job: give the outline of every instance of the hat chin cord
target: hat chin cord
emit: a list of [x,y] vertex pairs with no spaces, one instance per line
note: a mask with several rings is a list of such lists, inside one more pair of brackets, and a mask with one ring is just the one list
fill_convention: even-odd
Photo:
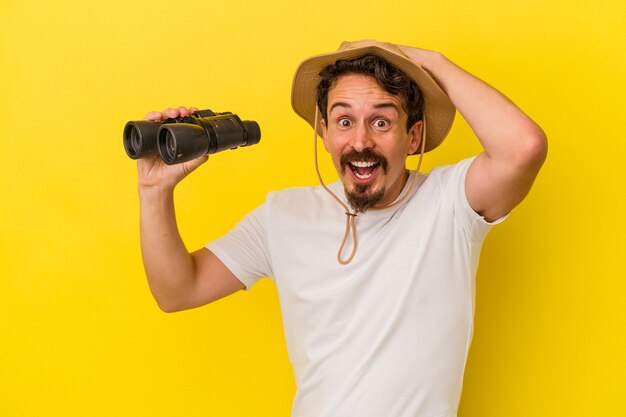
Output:
[[[314,126],[314,160],[316,173],[320,184],[344,209],[346,216],[346,225],[344,235],[339,249],[337,255],[337,259],[340,264],[345,265],[349,264],[355,255],[357,248],[357,242],[356,222],[357,212],[351,212],[349,207],[334,193],[326,186],[319,171],[318,160],[317,141],[318,137],[316,128],[318,125],[319,111],[316,104]],[[412,179],[409,189],[399,198],[387,205],[379,207],[372,207],[371,210],[380,210],[390,208],[400,204],[410,195],[415,185],[422,164],[425,147],[426,129],[426,121],[423,117],[423,126],[421,134],[421,150],[416,172]],[[352,250],[347,259],[342,259],[342,254],[351,231],[353,241]]]

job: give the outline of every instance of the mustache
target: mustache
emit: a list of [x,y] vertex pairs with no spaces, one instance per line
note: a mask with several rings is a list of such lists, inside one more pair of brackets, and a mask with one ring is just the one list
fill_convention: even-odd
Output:
[[340,166],[343,173],[346,168],[351,161],[362,161],[373,162],[380,165],[383,170],[383,172],[387,173],[387,168],[388,162],[385,156],[381,154],[370,149],[366,149],[360,152],[354,149],[340,156]]

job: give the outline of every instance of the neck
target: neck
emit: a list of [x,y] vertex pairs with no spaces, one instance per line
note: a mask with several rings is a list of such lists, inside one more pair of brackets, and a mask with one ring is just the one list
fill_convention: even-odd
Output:
[[381,201],[372,208],[376,209],[382,209],[393,203],[400,195],[405,187],[408,180],[410,174],[408,169],[405,169],[402,173],[398,181],[395,182],[385,194],[385,195]]
[[[392,207],[399,204],[405,200],[411,193],[416,184],[418,175],[416,174],[420,171],[416,171],[415,175],[414,175],[412,180],[410,186],[404,195],[399,196],[399,194],[395,196],[393,202],[380,207],[377,206],[372,208],[374,210],[378,210],[387,208]],[[402,187],[401,186],[400,192],[404,187],[404,183],[405,185],[408,178],[409,171],[405,169],[405,176]]]

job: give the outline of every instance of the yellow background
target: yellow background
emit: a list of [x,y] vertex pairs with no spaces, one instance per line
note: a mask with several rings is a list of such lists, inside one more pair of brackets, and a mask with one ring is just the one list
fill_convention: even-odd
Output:
[[[358,0],[309,2],[267,1],[66,1],[2,0],[0,7],[1,76],[0,93],[0,416],[288,416],[295,388],[283,338],[274,284],[265,279],[251,290],[192,311],[168,315],[159,311],[148,292],[140,260],[135,165],[124,153],[120,136],[125,121],[142,118],[147,111],[181,104],[234,112],[263,126],[261,145],[217,155],[178,188],[176,196],[180,229],[191,250],[220,235],[265,198],[265,192],[289,186],[315,184],[310,128],[290,110],[290,83],[297,64],[307,56],[336,49],[340,41],[372,38],[436,49],[505,93],[542,126],[550,139],[549,158],[529,198],[486,240],[478,278],[476,325],[459,412],[460,417],[545,416],[626,416],[625,200],[626,113],[624,109],[626,62],[626,10],[623,1],[529,1],[381,2]],[[425,157],[426,170],[475,154],[480,148],[463,120],[459,116],[445,145]],[[332,165],[326,159],[322,165],[326,179],[333,179]]]

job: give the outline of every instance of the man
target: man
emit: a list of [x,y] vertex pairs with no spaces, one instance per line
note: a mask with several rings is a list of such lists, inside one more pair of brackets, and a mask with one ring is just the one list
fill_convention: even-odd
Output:
[[[176,228],[172,190],[181,179],[206,161],[205,157],[177,166],[165,166],[157,158],[138,160],[141,209],[141,245],[148,282],[160,308],[169,312],[200,306],[252,285],[259,277],[270,276],[276,284],[280,299],[288,349],[298,388],[293,406],[293,416],[413,416],[456,416],[465,364],[473,329],[474,281],[481,244],[490,227],[511,211],[528,193],[546,155],[546,139],[541,129],[504,96],[436,52],[370,41],[343,43],[337,52],[313,57],[303,62],[294,77],[292,107],[320,133],[341,180],[328,186],[291,189],[269,194],[266,203],[252,212],[226,236],[189,255]],[[428,176],[405,170],[406,156],[425,152],[438,146],[449,131],[456,108],[469,123],[485,150],[478,156],[449,167],[436,168]],[[151,120],[187,114],[195,109],[178,108],[146,116]]]

